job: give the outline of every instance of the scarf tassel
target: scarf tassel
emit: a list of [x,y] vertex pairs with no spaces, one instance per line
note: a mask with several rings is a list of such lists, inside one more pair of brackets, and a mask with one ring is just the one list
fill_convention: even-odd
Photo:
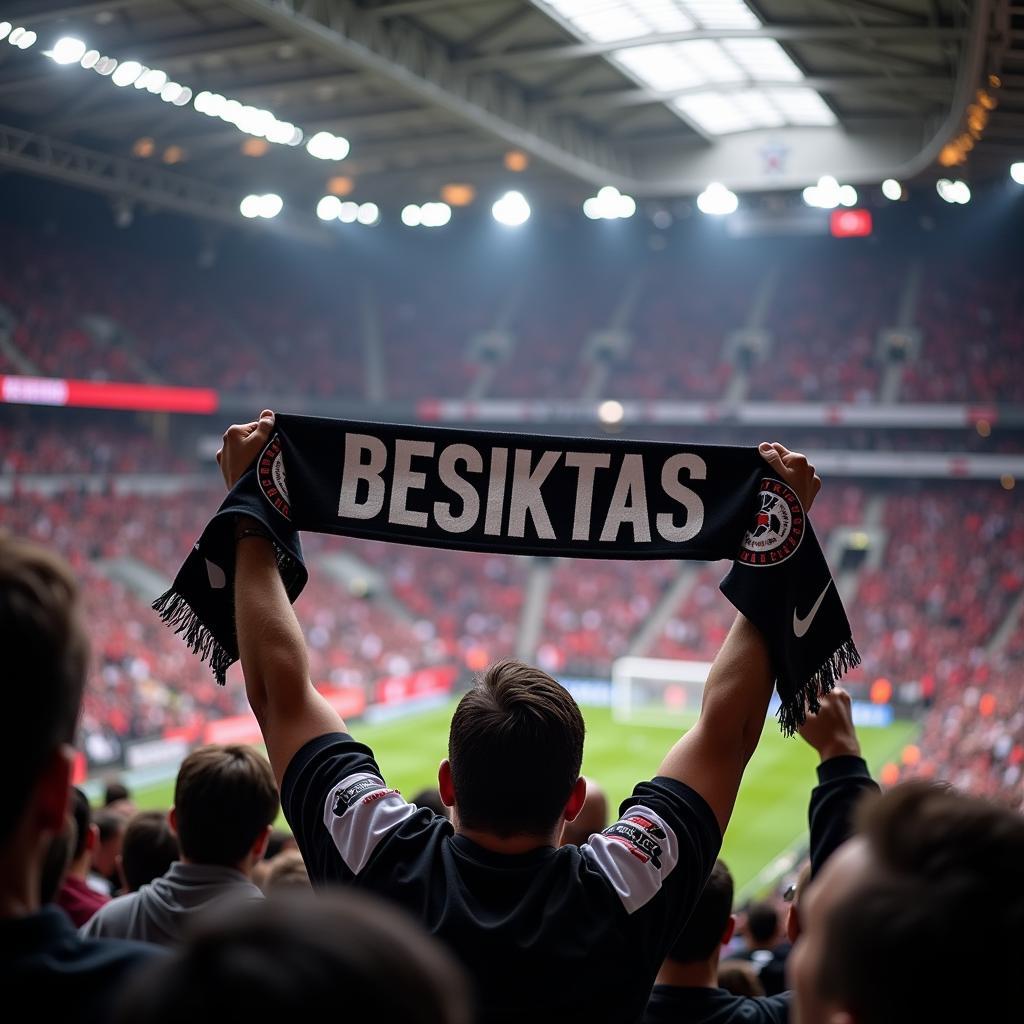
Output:
[[166,625],[174,630],[175,635],[181,635],[187,646],[203,661],[209,664],[219,685],[226,685],[226,671],[238,656],[228,652],[215,638],[183,596],[172,588],[156,599],[151,605]]
[[820,709],[820,697],[830,693],[844,674],[860,664],[861,659],[852,635],[801,685],[780,704],[777,716],[783,736],[791,737],[804,722],[808,713],[817,713]]

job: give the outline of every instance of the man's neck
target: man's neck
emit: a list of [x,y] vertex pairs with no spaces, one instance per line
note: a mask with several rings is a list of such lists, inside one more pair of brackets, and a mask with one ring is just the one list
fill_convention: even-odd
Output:
[[470,829],[457,826],[456,833],[465,837],[486,850],[497,853],[511,855],[524,854],[540,848],[556,846],[555,834],[544,836],[518,835],[503,837],[482,830]]
[[6,856],[0,853],[0,919],[23,917],[38,912],[40,908],[40,892],[41,884],[39,865],[33,862],[27,863],[24,859],[13,856]]
[[[242,874],[251,881],[255,862],[250,855],[238,864],[226,866],[228,870],[233,870]],[[181,854],[177,859],[179,863],[192,866],[218,868],[223,869],[226,865],[214,865],[193,861]]]
[[88,878],[90,870],[90,859],[87,857],[77,861],[72,861],[67,872],[67,876],[76,878],[85,882]]
[[717,953],[709,960],[684,963],[666,959],[656,977],[656,984],[690,988],[718,988],[717,973],[719,958]]

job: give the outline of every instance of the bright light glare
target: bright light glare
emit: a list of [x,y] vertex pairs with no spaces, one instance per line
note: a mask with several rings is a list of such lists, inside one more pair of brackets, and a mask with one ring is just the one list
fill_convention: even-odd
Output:
[[366,202],[359,206],[357,214],[358,223],[368,226],[376,225],[380,218],[380,212],[377,204],[370,202]]
[[341,205],[340,200],[335,196],[331,195],[327,195],[319,200],[316,209],[316,214],[318,218],[325,221],[329,221],[335,219],[339,214]]
[[1010,176],[1013,181],[1021,185],[1024,185],[1024,162],[1014,162],[1010,168]]
[[137,88],[146,88],[151,94],[160,94],[165,86],[168,82],[168,77],[166,73],[160,70],[151,69],[135,83]]
[[598,417],[601,423],[608,425],[615,425],[621,423],[624,417],[624,408],[622,404],[615,400],[606,400],[599,405],[598,412]]
[[613,186],[605,186],[599,190],[596,196],[588,198],[583,205],[584,214],[590,219],[613,219],[628,218],[634,215],[636,211],[636,204],[634,199],[630,196],[622,194]]
[[88,70],[96,66],[102,56],[98,50],[93,49],[88,51],[80,58],[80,63],[81,67]]
[[961,180],[952,180],[943,178],[938,180],[936,184],[936,189],[940,197],[945,201],[952,204],[964,205],[970,202],[971,194],[969,186]]
[[127,61],[120,64],[113,73],[111,81],[118,87],[126,87],[134,82],[142,74],[144,69],[141,64],[136,61]]
[[897,201],[901,199],[903,194],[903,190],[899,181],[890,178],[883,181],[881,188],[884,197],[891,201]]
[[0,21],[0,40],[2,40],[8,36],[12,29],[12,24],[8,21]]
[[86,53],[86,45],[82,40],[67,36],[59,39],[48,54],[54,62],[60,65],[67,65],[78,63]]
[[506,193],[492,205],[492,215],[497,222],[508,227],[517,227],[522,225],[530,218],[531,210],[528,202],[521,192],[513,190]]
[[37,40],[37,35],[34,31],[28,30],[23,33],[16,45],[22,50],[26,50],[32,46]]
[[702,213],[714,216],[724,216],[734,213],[738,207],[738,196],[721,183],[713,182],[697,197],[697,206]]
[[247,218],[255,218],[260,216],[261,202],[261,197],[257,195],[248,195],[241,201],[239,209],[242,215]]
[[317,133],[309,139],[306,145],[307,151],[313,156],[321,160],[339,161],[344,160],[350,151],[350,143],[343,137],[334,135],[328,132],[323,131]]
[[840,186],[837,180],[831,176],[822,176],[815,185],[806,187],[802,192],[805,203],[810,206],[825,209],[835,209],[838,205],[851,206],[857,205],[857,192],[852,186],[846,185]]
[[277,216],[283,208],[283,200],[279,195],[272,193],[262,195],[259,199],[259,215],[267,219],[271,219]]
[[426,227],[441,227],[447,224],[451,219],[451,209],[448,204],[441,202],[432,202],[424,204],[421,208],[421,224]]
[[421,224],[422,216],[420,207],[415,204],[409,204],[402,209],[401,216],[401,220],[404,225],[411,227],[419,226]]
[[343,223],[354,223],[358,220],[359,205],[353,201],[346,201],[344,202],[339,202],[339,206],[338,219]]

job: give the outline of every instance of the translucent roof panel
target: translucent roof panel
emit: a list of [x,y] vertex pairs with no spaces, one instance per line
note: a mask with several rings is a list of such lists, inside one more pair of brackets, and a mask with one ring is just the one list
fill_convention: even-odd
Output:
[[[819,94],[800,84],[804,78],[802,70],[775,39],[753,37],[741,38],[683,40],[610,50],[607,59],[653,93],[686,93],[671,98],[668,105],[705,133],[717,135],[763,127],[835,125],[836,117]],[[763,23],[743,0],[535,0],[584,40],[607,43],[696,30],[757,30]],[[730,86],[729,90],[715,89],[716,84]]]

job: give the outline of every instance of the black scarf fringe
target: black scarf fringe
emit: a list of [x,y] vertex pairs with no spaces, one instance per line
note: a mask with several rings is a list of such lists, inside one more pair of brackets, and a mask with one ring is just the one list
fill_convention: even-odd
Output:
[[225,685],[227,668],[237,659],[237,654],[228,651],[204,624],[183,596],[171,588],[155,600],[152,606],[166,625],[174,630],[175,635],[181,635],[187,646],[203,661],[209,664],[219,685]]
[[851,635],[800,688],[799,686],[780,706],[777,715],[781,731],[787,737],[792,736],[799,727],[803,725],[808,713],[817,713],[820,709],[820,698],[831,692],[844,674],[860,664],[861,658]]

